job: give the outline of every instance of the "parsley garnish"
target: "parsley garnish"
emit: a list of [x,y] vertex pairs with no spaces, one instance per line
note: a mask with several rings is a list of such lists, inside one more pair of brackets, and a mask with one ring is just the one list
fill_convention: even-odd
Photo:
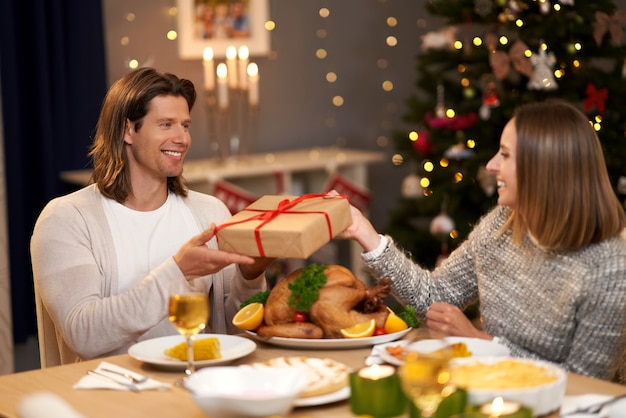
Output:
[[400,318],[404,320],[409,327],[414,328],[418,328],[420,325],[417,315],[415,307],[411,305],[406,305],[403,311],[396,314],[400,317]]
[[327,267],[326,265],[311,264],[304,268],[300,276],[288,285],[291,294],[288,300],[288,305],[297,311],[306,313],[309,312],[311,305],[319,298],[319,289],[326,283],[327,278],[324,272]]
[[244,307],[249,304],[258,302],[264,305],[265,305],[270,293],[270,290],[265,290],[267,291],[262,291],[255,294],[250,297],[240,304],[240,309]]

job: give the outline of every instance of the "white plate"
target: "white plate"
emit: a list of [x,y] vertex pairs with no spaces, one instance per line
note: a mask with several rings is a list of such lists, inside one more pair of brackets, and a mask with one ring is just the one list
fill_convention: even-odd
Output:
[[[161,337],[148,340],[137,343],[129,348],[128,353],[130,356],[140,361],[164,368],[184,370],[186,366],[186,362],[175,359],[165,355],[164,350],[185,341],[183,335],[173,335],[171,336]],[[233,361],[249,354],[256,349],[256,344],[252,341],[246,338],[236,336],[217,334],[198,334],[195,339],[201,339],[213,337],[218,338],[220,344],[222,357],[219,359],[195,361],[194,364],[196,368],[219,365]]]
[[[472,353],[471,357],[505,357],[510,355],[510,351],[506,346],[492,341],[473,338],[459,337],[444,337],[444,342],[451,344],[462,342],[466,344],[468,349]],[[410,344],[406,341],[384,344],[376,347],[376,352],[384,361],[397,366],[403,365],[404,361],[393,356],[386,350],[385,346],[396,346],[400,345],[405,346],[410,350],[427,352],[432,350],[432,344],[436,341],[427,339],[415,342]]]
[[301,339],[295,338],[273,337],[267,339],[260,337],[255,333],[250,331],[245,331],[259,341],[268,343],[273,345],[285,347],[311,349],[342,349],[366,347],[387,342],[394,341],[401,338],[409,332],[411,328],[399,332],[371,337],[361,338],[316,339]]
[[343,400],[348,399],[350,395],[350,388],[351,387],[347,386],[339,390],[331,393],[318,396],[309,397],[305,398],[299,398],[294,402],[294,406],[299,407],[314,406],[326,404]]

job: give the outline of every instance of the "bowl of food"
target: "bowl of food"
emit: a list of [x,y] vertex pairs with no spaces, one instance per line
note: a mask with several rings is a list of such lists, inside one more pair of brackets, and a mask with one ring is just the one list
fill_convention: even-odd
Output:
[[496,398],[500,397],[505,400],[518,403],[523,406],[532,409],[534,416],[542,416],[559,410],[564,398],[567,376],[565,371],[552,363],[536,360],[508,357],[470,357],[453,359],[450,368],[451,382],[457,386],[468,391],[468,403],[472,405],[481,405],[492,402]]
[[237,367],[217,367],[201,369],[190,376],[185,383],[185,387],[190,391],[195,402],[208,417],[262,417],[276,415],[287,415],[291,410],[297,397],[307,384],[307,379],[301,370],[294,367],[268,368],[260,369]]

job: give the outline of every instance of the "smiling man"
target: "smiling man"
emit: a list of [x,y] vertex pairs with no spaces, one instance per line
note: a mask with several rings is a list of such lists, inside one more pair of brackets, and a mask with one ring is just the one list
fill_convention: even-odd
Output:
[[131,345],[142,340],[178,333],[167,318],[167,305],[170,294],[196,291],[209,293],[211,308],[210,331],[216,333],[239,332],[230,324],[242,301],[266,288],[264,271],[272,259],[258,259],[219,250],[214,236],[215,226],[232,216],[225,205],[215,197],[188,190],[182,175],[184,159],[191,144],[189,129],[191,122],[190,112],[196,99],[195,88],[190,81],[149,68],[142,68],[131,72],[112,85],[104,101],[90,155],[93,160],[93,183],[74,193],[52,200],[43,210],[35,226],[31,242],[31,253],[36,294],[41,308],[38,313],[42,366],[61,364],[126,352]]

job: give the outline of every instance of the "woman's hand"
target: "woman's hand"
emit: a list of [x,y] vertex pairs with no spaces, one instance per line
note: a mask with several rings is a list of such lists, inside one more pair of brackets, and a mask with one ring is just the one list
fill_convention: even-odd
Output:
[[426,324],[428,329],[436,333],[440,333],[452,336],[458,336],[493,340],[492,336],[476,328],[462,311],[457,306],[442,302],[431,304],[426,314]]
[[256,278],[268,268],[277,258],[259,257],[253,259],[255,260],[254,264],[240,264],[239,267],[241,272],[243,276],[246,280],[252,280]]
[[[336,236],[336,238],[345,239],[351,239],[357,241],[363,248],[365,252],[369,252],[377,248],[380,242],[380,237],[378,233],[374,228],[368,219],[364,217],[360,210],[350,204],[350,212],[352,219],[352,224],[347,228]],[[326,193],[331,196],[340,196],[340,194],[334,190]]]
[[175,261],[185,276],[190,279],[218,272],[228,265],[233,264],[250,265],[256,262],[254,258],[234,253],[209,248],[206,244],[215,234],[216,225],[212,223],[210,227],[192,238],[182,246],[174,256]]

